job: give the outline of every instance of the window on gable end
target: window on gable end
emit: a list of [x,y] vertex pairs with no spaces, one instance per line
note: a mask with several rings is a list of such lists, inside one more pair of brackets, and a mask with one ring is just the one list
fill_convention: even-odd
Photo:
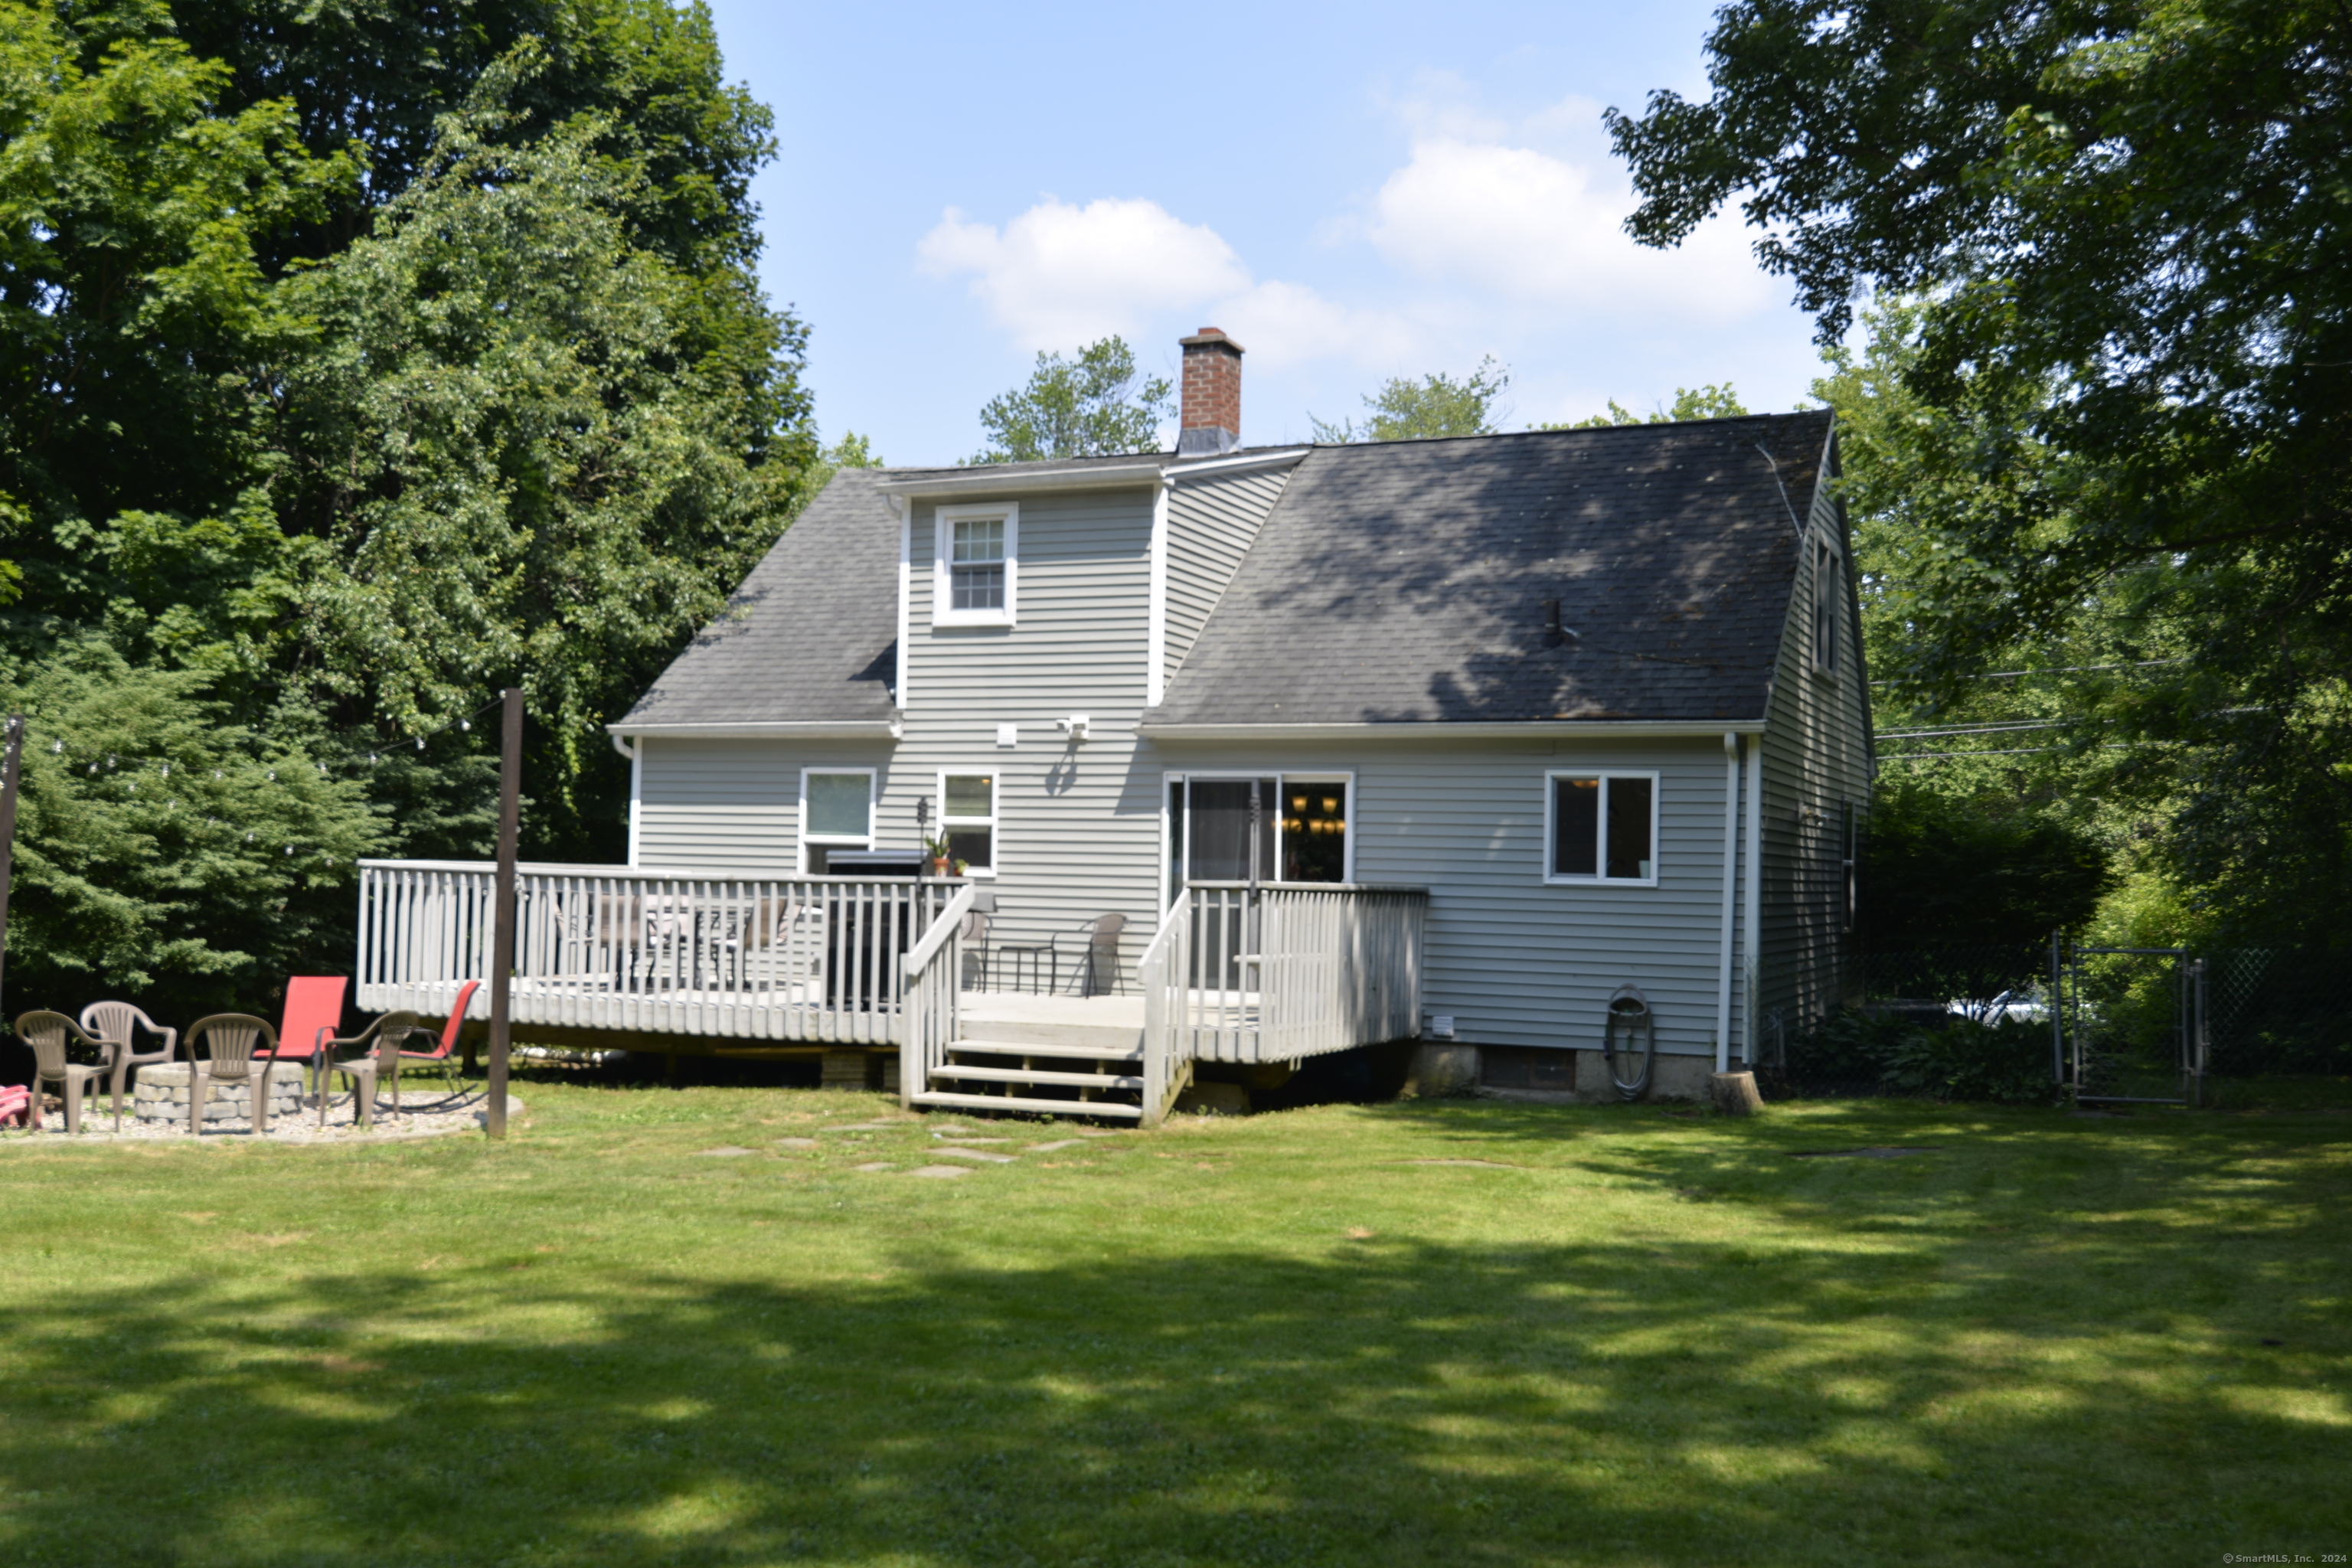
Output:
[[933,615],[934,625],[1010,625],[1014,623],[1017,582],[1018,507],[1009,503],[989,506],[941,506],[938,512]]

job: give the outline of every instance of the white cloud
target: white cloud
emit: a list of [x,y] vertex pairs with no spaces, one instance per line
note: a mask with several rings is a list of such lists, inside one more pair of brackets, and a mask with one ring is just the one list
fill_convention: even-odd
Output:
[[1066,350],[1115,332],[1133,337],[1143,323],[1165,311],[1232,297],[1251,288],[1251,276],[1227,243],[1208,226],[1185,224],[1149,199],[1097,200],[1081,206],[1050,199],[1024,212],[1000,229],[950,208],[918,247],[924,268],[940,277],[973,273],[971,290],[1027,348]]
[[1350,308],[1330,300],[1306,285],[1269,279],[1213,306],[1209,312],[1246,348],[1254,363],[1276,369],[1341,355],[1366,364],[1383,365],[1411,357],[1421,348],[1424,334],[1394,312]]
[[1620,226],[1635,203],[1628,189],[1596,180],[1586,166],[1529,148],[1439,137],[1416,144],[1410,162],[1387,179],[1377,195],[1367,237],[1391,263],[1433,281],[1463,284],[1505,300],[1604,311],[1672,311],[1677,318],[1719,321],[1743,317],[1775,302],[1776,290],[1756,264],[1737,227],[1721,220],[1708,223],[1675,251],[1656,251],[1636,245]]
[[1255,363],[1276,368],[1342,354],[1368,363],[1386,363],[1411,350],[1420,335],[1394,313],[1343,307],[1302,283],[1255,279],[1227,242],[1206,225],[1187,225],[1150,200],[1103,200],[1079,206],[1050,199],[1017,216],[1000,230],[950,208],[918,247],[924,269],[937,276],[973,275],[970,289],[1026,348],[1062,350],[1116,332],[1138,342],[1177,314],[1221,325],[1246,346]]

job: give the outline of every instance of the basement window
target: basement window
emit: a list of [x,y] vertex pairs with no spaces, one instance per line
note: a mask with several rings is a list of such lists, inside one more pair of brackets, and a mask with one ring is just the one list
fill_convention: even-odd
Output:
[[1650,886],[1656,885],[1658,773],[1559,771],[1548,773],[1547,831],[1545,881],[1554,883],[1611,883]]

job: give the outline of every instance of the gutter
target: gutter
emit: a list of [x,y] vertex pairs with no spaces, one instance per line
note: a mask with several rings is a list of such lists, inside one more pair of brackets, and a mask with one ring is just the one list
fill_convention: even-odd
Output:
[[635,736],[640,742],[648,739],[814,739],[897,740],[902,732],[901,721],[895,719],[863,721],[639,723],[623,722],[606,726],[618,750],[624,736]]
[[1764,720],[1731,723],[1621,721],[1366,721],[1341,723],[1194,723],[1144,721],[1134,727],[1137,736],[1170,742],[1339,740],[1441,740],[1468,738],[1706,738],[1727,733],[1759,736],[1766,728]]
[[1312,448],[1299,447],[1272,452],[1192,461],[1180,461],[1164,470],[1165,482],[1172,483],[1180,479],[1203,474],[1230,474],[1265,468],[1291,466],[1302,460]]
[[1135,488],[1157,484],[1172,459],[1157,458],[1146,462],[1109,464],[1096,468],[1027,474],[983,468],[966,474],[885,482],[874,488],[886,496],[911,500],[967,495]]

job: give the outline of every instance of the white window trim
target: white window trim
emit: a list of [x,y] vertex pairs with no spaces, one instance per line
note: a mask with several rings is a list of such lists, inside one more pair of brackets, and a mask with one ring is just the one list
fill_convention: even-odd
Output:
[[[878,813],[877,770],[870,766],[808,766],[801,769],[796,825],[795,871],[808,864],[805,849],[813,844],[834,847],[851,847],[872,851],[876,847],[875,828]],[[835,835],[812,836],[807,830],[809,802],[809,781],[812,774],[836,775],[864,775],[868,785],[868,831],[863,837]]]
[[[1292,783],[1344,783],[1347,792],[1347,826],[1343,845],[1342,884],[1353,884],[1357,879],[1357,856],[1361,806],[1357,773],[1352,770],[1315,769],[1292,772],[1276,767],[1244,770],[1192,770],[1163,772],[1160,787],[1160,812],[1161,820],[1160,887],[1167,888],[1174,877],[1174,825],[1169,803],[1169,786],[1181,782],[1240,782],[1274,777],[1278,797],[1269,805],[1274,816],[1276,868],[1281,866],[1284,837],[1280,795]],[[1263,879],[1270,883],[1277,879],[1270,876]]]
[[[999,874],[1003,858],[1003,841],[1001,823],[1003,771],[996,768],[941,768],[938,772],[936,784],[940,810],[937,836],[944,840],[950,826],[987,826],[991,831],[992,865],[985,869],[972,869],[967,874],[973,879],[992,879]],[[947,807],[948,795],[947,781],[950,776],[976,777],[984,776],[991,780],[991,813],[986,818],[949,817]]]
[[[931,623],[934,626],[1012,626],[1016,624],[1019,508],[1015,502],[943,506],[935,508],[935,541]],[[958,610],[952,607],[951,562],[953,525],[956,521],[1002,519],[1004,524],[1004,602],[1001,610]]]
[[[1546,885],[1633,889],[1658,887],[1662,867],[1659,843],[1663,808],[1662,776],[1660,771],[1598,764],[1546,770],[1543,784],[1544,840],[1541,864],[1542,880]],[[1646,778],[1651,784],[1650,857],[1652,875],[1645,879],[1610,878],[1603,875],[1555,875],[1557,839],[1556,784],[1562,779],[1593,779],[1604,780],[1597,826],[1596,866],[1606,869],[1607,780],[1613,778]]]

